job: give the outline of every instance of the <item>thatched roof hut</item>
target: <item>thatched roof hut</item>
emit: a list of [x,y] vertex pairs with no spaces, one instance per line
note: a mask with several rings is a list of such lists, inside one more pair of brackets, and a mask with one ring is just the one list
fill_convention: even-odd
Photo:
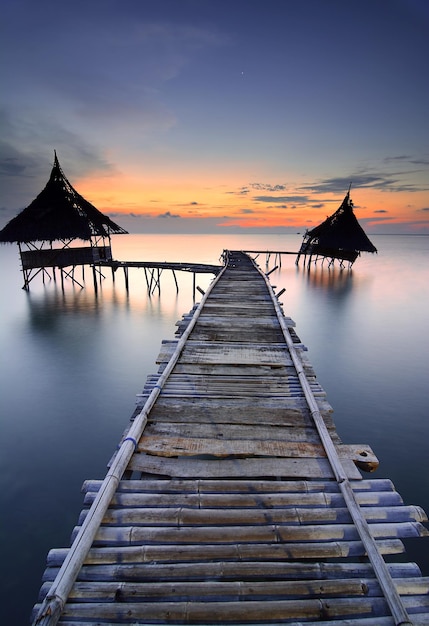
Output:
[[360,225],[353,211],[353,206],[349,190],[338,210],[320,224],[305,234],[296,262],[298,264],[301,255],[309,256],[308,265],[314,255],[316,260],[328,258],[330,266],[336,258],[343,267],[343,261],[348,261],[351,266],[361,252],[377,252],[376,248],[369,239]]
[[127,232],[97,209],[74,189],[64,174],[55,153],[54,163],[50,177],[45,187],[38,196],[0,231],[0,243],[21,243],[78,239],[89,241],[93,236],[109,237],[113,234],[122,234]]
[[[92,265],[94,270],[95,264],[112,259],[110,240],[112,234],[127,234],[125,230],[102,213],[76,191],[65,176],[55,152],[54,163],[50,177],[45,187],[38,196],[0,231],[0,243],[17,243],[19,248],[25,289],[29,288],[30,281],[41,272],[43,278],[55,276],[55,268],[60,268],[62,283],[65,275],[78,285],[83,286],[74,278],[74,267],[79,266]],[[77,248],[76,240],[87,241],[89,245]],[[72,267],[71,271],[65,271],[65,267]],[[55,248],[52,242],[57,242]]]

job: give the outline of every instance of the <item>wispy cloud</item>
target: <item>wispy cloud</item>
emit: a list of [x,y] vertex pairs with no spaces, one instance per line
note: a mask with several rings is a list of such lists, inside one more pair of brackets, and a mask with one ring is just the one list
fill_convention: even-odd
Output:
[[302,204],[307,204],[312,200],[306,195],[301,195],[281,196],[265,195],[260,196],[255,196],[254,200],[258,202],[271,203],[289,203],[287,202]]
[[257,183],[250,183],[249,185],[252,189],[262,191],[275,192],[279,191],[283,191],[287,188],[285,184],[277,184],[273,185],[271,184],[261,183],[255,182]]
[[397,162],[408,163],[412,165],[420,165],[429,166],[429,157],[415,157],[408,155],[398,155],[400,156],[386,157],[384,160],[385,163]]
[[429,184],[420,182],[413,175],[420,174],[427,169],[410,169],[404,166],[409,164],[427,166],[429,165],[429,157],[418,158],[407,155],[401,155],[393,157],[386,157],[383,162],[386,164],[403,164],[404,168],[391,171],[368,167],[351,171],[349,175],[323,179],[317,182],[305,185],[299,188],[307,191],[311,190],[314,193],[345,193],[351,184],[353,188],[377,189],[381,191],[409,192],[426,191],[429,189]]
[[166,213],[160,214],[156,217],[163,218],[178,218],[182,217],[178,214],[173,214],[169,211],[164,212]]

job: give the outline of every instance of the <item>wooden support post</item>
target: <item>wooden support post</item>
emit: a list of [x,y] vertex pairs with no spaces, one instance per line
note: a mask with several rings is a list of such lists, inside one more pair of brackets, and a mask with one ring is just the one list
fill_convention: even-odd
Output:
[[148,268],[150,273],[150,282],[148,288],[149,297],[152,293],[152,285],[154,278],[153,273],[154,275],[154,270]]
[[176,276],[174,269],[172,271],[176,287],[176,291],[178,294],[179,290],[178,284]]
[[98,287],[96,273],[95,267],[93,264],[92,268],[93,272],[93,275],[94,289],[96,295],[98,292]]
[[148,281],[147,271],[146,267],[143,267],[144,271],[146,282],[148,292],[150,291],[149,280]]
[[124,271],[125,287],[128,294],[129,288],[128,271],[128,269],[125,265],[124,267]]

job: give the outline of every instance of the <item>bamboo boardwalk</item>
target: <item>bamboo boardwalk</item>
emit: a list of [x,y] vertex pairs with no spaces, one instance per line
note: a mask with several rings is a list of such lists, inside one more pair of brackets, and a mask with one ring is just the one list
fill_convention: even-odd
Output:
[[364,478],[359,468],[374,470],[378,461],[368,445],[343,445],[336,432],[330,407],[290,319],[284,316],[267,278],[246,254],[229,252],[225,266],[195,308],[179,322],[176,340],[162,342],[158,374],[150,376],[104,481],[89,480],[84,483],[85,503],[70,549],[54,549],[49,553],[39,603],[34,607],[33,624],[91,625],[144,624],[296,624],[374,625],[429,624],[429,578],[422,577],[418,565],[405,561],[402,539],[427,535],[425,513],[417,506],[405,506],[389,480]]

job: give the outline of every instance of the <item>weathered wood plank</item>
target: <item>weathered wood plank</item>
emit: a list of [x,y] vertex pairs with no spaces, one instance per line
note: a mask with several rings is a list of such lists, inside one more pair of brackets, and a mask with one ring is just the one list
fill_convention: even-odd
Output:
[[[167,493],[185,494],[190,493],[201,495],[208,494],[217,497],[227,494],[239,495],[258,494],[294,495],[317,494],[323,494],[323,498],[334,498],[339,497],[343,499],[337,483],[331,480],[326,481],[314,480],[309,481],[301,480],[233,480],[224,479],[220,480],[144,479],[146,480],[120,480],[117,489],[117,493],[127,493],[132,492],[156,494]],[[395,505],[403,502],[390,479],[381,479],[363,479],[351,482],[357,497],[371,497],[372,493],[376,494],[380,493],[380,497],[395,495]],[[85,493],[98,491],[103,481],[99,480],[85,480],[82,489]]]
[[[272,581],[268,582],[187,582],[137,583],[127,582],[122,584],[119,590],[117,583],[101,582],[76,582],[70,594],[70,601],[87,602],[128,602],[133,601],[148,602],[156,600],[188,602],[221,600],[226,601],[233,601],[253,599],[287,599],[291,596],[300,597],[329,597],[341,595],[348,596],[375,596],[376,583],[350,579],[343,581],[329,581],[283,582]],[[48,591],[46,587],[41,590],[42,595]]]
[[[355,616],[364,616],[374,618],[389,615],[388,603],[382,598],[370,598],[331,598],[325,601],[319,599],[275,601],[277,600],[234,602],[168,602],[164,603],[156,602],[76,603],[66,603],[62,618],[87,619],[96,615],[102,619],[111,619],[126,623],[137,619],[139,623],[155,620],[159,623],[175,623],[213,624],[213,617],[220,624],[248,623],[257,620],[265,623],[276,620],[287,621],[302,619],[320,619],[321,614],[327,619]],[[408,605],[422,607],[429,604],[429,600],[425,603],[412,597],[403,599]]]
[[[132,507],[156,507],[181,506],[212,509],[221,508],[246,508],[257,507],[267,509],[282,507],[319,507],[324,506],[334,508],[345,506],[344,499],[341,494],[324,492],[316,493],[264,493],[255,489],[245,493],[171,493],[123,492],[117,491],[112,500],[111,506]],[[355,496],[361,506],[375,506],[390,507],[402,505],[402,500],[397,492],[360,492]],[[90,491],[85,495],[84,504],[91,504],[96,495],[97,491]]]
[[[163,546],[148,546],[94,547],[90,550],[78,580],[115,581],[119,580],[164,581],[190,581],[207,580],[230,581],[279,580],[284,581],[315,580],[339,580],[351,578],[375,577],[370,563],[358,559],[354,562],[340,561],[326,562],[285,559],[285,547],[280,544],[265,547],[266,560],[260,561],[255,558],[250,546],[239,546],[244,548],[243,559],[237,549],[234,553],[233,546],[209,546],[209,554],[203,553],[201,547],[183,546],[183,561],[174,560],[174,552],[169,562],[167,552],[170,548]],[[421,572],[415,563],[387,563],[392,578],[411,578],[418,582],[421,578]],[[68,549],[54,549],[49,552],[46,579],[51,581],[56,569],[64,562]],[[331,553],[335,547],[337,556],[358,555],[357,549],[362,551],[362,545],[337,542],[334,547],[330,546]],[[399,553],[403,546],[399,540],[381,540],[377,542],[384,554]],[[197,551],[202,553],[202,558],[197,560]],[[265,548],[259,544],[258,553]],[[226,560],[222,560],[220,553],[225,554]],[[320,544],[322,549],[326,550],[327,546]],[[295,549],[297,544],[292,544],[291,549]]]
[[144,437],[154,436],[158,437],[163,436],[184,438],[189,437],[206,439],[213,438],[219,438],[224,441],[243,440],[280,441],[297,442],[320,443],[320,438],[315,428],[289,427],[285,427],[269,425],[257,425],[225,424],[221,425],[213,422],[197,423],[192,424],[176,422],[169,423],[156,421],[149,423],[145,430]]
[[[292,507],[284,508],[258,508],[206,509],[171,506],[164,508],[157,507],[153,508],[148,507],[130,508],[123,506],[119,508],[109,508],[104,517],[102,522],[104,526],[111,525],[117,526],[121,525],[150,526],[154,525],[179,527],[190,526],[237,525],[241,526],[273,524],[293,525],[330,524],[332,523],[348,524],[353,521],[346,507],[329,508],[331,507],[315,508]],[[419,522],[428,520],[420,507],[411,506],[385,507],[371,507],[362,507],[363,514],[368,522],[374,523]],[[78,523],[82,524],[87,514],[87,510],[83,510]]]
[[[360,541],[355,525],[344,523],[290,526],[278,524],[273,524],[268,521],[265,525],[223,526],[186,526],[182,527],[134,526],[121,526],[115,527],[101,526],[96,535],[93,545],[131,545],[145,542],[152,543],[173,545],[192,544],[224,544],[251,543],[257,557],[258,553],[257,544],[274,543],[324,542],[349,541],[353,542]],[[373,537],[380,539],[401,539],[405,538],[427,536],[428,532],[419,522],[388,522],[384,523],[370,523],[370,530]]]
[[[374,626],[374,620],[372,617],[368,618],[358,618],[347,619],[336,619],[332,620],[328,619],[323,622],[324,626]],[[427,626],[427,610],[423,613],[419,613],[413,612],[412,617],[412,622],[413,626]],[[388,616],[377,616],[377,626],[396,626],[395,618]],[[294,626],[320,626],[320,619],[316,621],[305,621],[305,623],[295,621]],[[70,621],[62,618],[59,623],[62,626],[76,626],[76,620]],[[79,619],[78,626],[94,626],[94,621],[89,622]],[[103,626],[117,626],[117,622],[111,622],[103,621]],[[262,626],[263,622],[259,621],[251,623],[247,622],[248,626]],[[139,626],[149,626],[147,620],[139,621]]]
[[[316,597],[320,598],[346,596],[378,597],[382,595],[377,581],[372,578],[350,578],[339,580],[271,581],[236,582],[203,581],[149,582],[123,582],[118,593],[118,583],[100,581],[76,582],[70,595],[70,600],[87,601],[137,601],[149,601],[155,598],[162,598],[172,601],[200,601],[252,599],[279,599]],[[395,579],[395,585],[401,595],[420,595],[429,593],[429,578]],[[42,595],[48,590],[46,584],[41,591]]]
[[[279,364],[292,366],[292,361],[285,345],[281,343],[277,344],[262,344],[250,343],[243,345],[224,341],[221,345],[216,342],[200,342],[193,340],[188,342],[186,347],[182,354],[180,363],[196,362],[229,364],[227,363],[238,364],[260,365],[267,364]],[[175,341],[170,343],[163,343],[161,352],[162,358],[158,357],[158,361],[167,360],[174,350]]]
[[[327,459],[322,458],[306,459],[259,458],[230,460],[226,459],[219,460],[180,458],[174,459],[142,454],[134,454],[128,466],[128,470],[175,477],[190,478],[229,478],[233,477],[248,478],[253,477],[257,478],[269,476],[287,478],[333,478],[332,470]],[[362,477],[352,460],[343,459],[344,470],[351,479],[358,480]]]
[[[192,437],[160,436],[154,436],[144,433],[138,444],[138,451],[167,457],[181,456],[210,455],[220,457],[232,456],[239,457],[265,456],[287,458],[321,458],[327,456],[321,443],[313,443],[298,441],[291,442],[275,440],[254,440],[214,438]],[[369,446],[359,444],[351,445],[338,444],[337,449],[341,458],[378,465],[378,461]]]
[[[229,398],[200,398],[196,399],[191,397],[180,398],[160,396],[149,417],[151,421],[160,421],[189,423],[200,422],[232,423],[239,424],[267,424],[283,426],[292,426],[315,427],[304,398],[298,397],[290,397],[286,399],[281,397],[256,397],[251,400],[239,397]],[[323,414],[326,425],[334,429],[332,417],[332,408],[325,398],[317,398],[317,403]]]

